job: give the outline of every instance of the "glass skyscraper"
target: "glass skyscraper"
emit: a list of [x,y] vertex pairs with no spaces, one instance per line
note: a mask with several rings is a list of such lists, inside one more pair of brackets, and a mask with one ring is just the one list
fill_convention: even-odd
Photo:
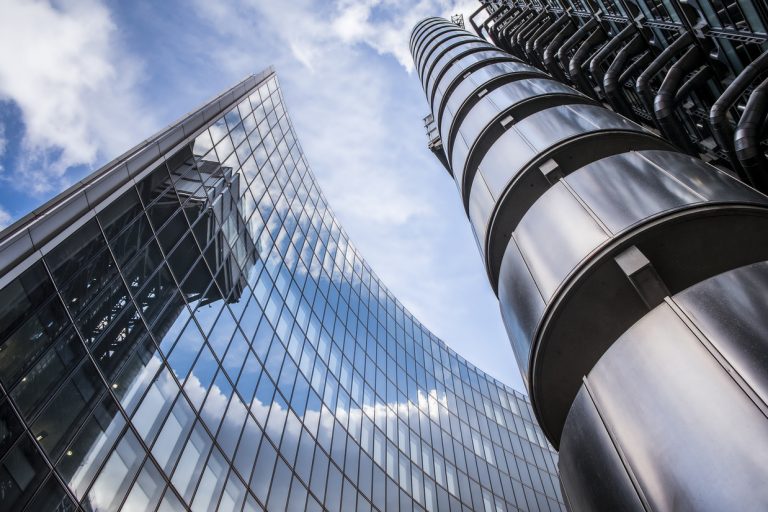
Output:
[[382,284],[349,241],[319,189],[298,144],[274,73],[270,69],[246,80],[92,175],[0,233],[0,510],[150,510],[560,510],[562,506],[554,452],[534,422],[528,398],[474,368],[421,325]]

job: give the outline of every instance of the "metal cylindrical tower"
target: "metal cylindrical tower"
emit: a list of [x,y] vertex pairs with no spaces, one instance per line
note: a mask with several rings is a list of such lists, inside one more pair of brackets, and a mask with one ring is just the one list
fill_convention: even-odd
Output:
[[[429,104],[449,173],[456,183],[494,290],[498,295],[502,316],[540,425],[560,455],[561,482],[568,506],[575,510],[754,510],[768,507],[768,323],[768,199],[734,177],[677,149],[673,144],[501,49],[440,18],[428,18],[415,25],[409,44]],[[510,8],[501,8],[483,24],[523,15]]]

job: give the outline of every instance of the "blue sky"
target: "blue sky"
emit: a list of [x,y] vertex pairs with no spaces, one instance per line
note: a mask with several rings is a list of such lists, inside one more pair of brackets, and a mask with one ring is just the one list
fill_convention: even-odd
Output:
[[245,77],[272,64],[276,69],[296,130],[315,174],[344,227],[383,281],[426,326],[474,364],[517,389],[523,389],[514,358],[454,183],[427,149],[422,120],[428,108],[412,65],[408,47],[410,28],[424,16],[470,12],[477,4],[471,0],[239,0],[134,1],[84,0],[0,0],[0,81],[0,226],[8,224],[119,154]]

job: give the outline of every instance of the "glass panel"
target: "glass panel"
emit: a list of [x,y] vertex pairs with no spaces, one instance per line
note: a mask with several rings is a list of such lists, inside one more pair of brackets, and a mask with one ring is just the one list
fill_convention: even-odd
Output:
[[65,490],[54,476],[50,476],[42,486],[28,506],[26,510],[33,511],[45,511],[68,512],[75,510],[75,505],[68,496]]
[[51,347],[24,376],[11,392],[13,398],[19,406],[25,417],[30,418],[40,405],[51,396],[54,391],[62,382],[71,369],[81,360],[85,353],[84,346],[72,327],[57,339]]
[[194,413],[185,399],[179,398],[170,413],[151,451],[165,472],[169,474],[185,443],[187,436],[191,429],[195,418]]
[[64,452],[63,456],[57,466],[60,473],[65,480],[76,497],[82,499],[94,476],[112,449],[113,445],[125,423],[125,418],[119,413],[115,402],[107,395],[97,406],[87,419],[83,427]]
[[32,433],[41,445],[52,458],[56,459],[61,453],[69,438],[79,423],[87,414],[103,391],[104,386],[91,362],[86,360],[62,385],[31,426]]
[[2,459],[13,444],[24,430],[21,422],[13,411],[8,401],[4,399],[0,405],[0,459]]
[[212,444],[210,437],[205,432],[200,423],[197,423],[194,428],[182,454],[171,481],[174,485],[182,494],[185,500],[189,501],[199,478],[203,470],[205,461]]
[[150,460],[147,460],[125,501],[122,506],[122,510],[126,512],[134,512],[154,510],[160,499],[165,486],[165,482],[160,472]]
[[191,509],[195,512],[204,512],[215,509],[224,485],[227,471],[227,465],[221,453],[218,449],[215,448],[203,472]]
[[92,510],[114,511],[118,509],[140,466],[145,457],[145,453],[135,435],[129,429],[111,454],[101,472],[88,493],[87,499]]
[[0,489],[2,489],[2,509],[11,512],[21,510],[48,473],[48,469],[41,455],[35,447],[33,441],[25,434],[5,456],[0,463]]
[[85,310],[116,274],[116,266],[108,250],[104,239],[95,220],[91,220],[44,257],[47,263],[66,303],[74,316]]
[[[3,301],[17,301],[31,308],[24,315],[17,311],[6,311],[4,317],[0,318],[0,323],[4,323],[8,326],[4,336],[0,340],[0,380],[8,387],[12,386],[35,362],[38,357],[50,347],[70,324],[63,306],[53,293],[51,285],[47,280],[38,286],[38,291],[41,296],[43,291],[50,292],[53,298],[40,307],[33,308],[26,298],[18,294],[22,291],[14,288],[23,284],[22,277],[0,293],[0,308],[8,308],[10,304]],[[24,317],[28,318],[21,323]]]
[[151,445],[162,424],[169,409],[171,408],[173,401],[179,393],[179,388],[171,376],[167,368],[165,368],[159,374],[148,390],[132,421],[139,434],[146,443]]

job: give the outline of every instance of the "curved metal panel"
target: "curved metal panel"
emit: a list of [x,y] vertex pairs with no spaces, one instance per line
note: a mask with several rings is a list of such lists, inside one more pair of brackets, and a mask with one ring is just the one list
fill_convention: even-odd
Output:
[[564,495],[569,510],[578,511],[595,511],[602,510],[647,512],[638,493],[588,392],[586,386],[582,386],[573,403],[566,423],[560,448],[559,468]]
[[[481,54],[471,54],[464,57],[464,61],[461,68],[452,68],[448,70],[437,85],[437,89],[430,105],[431,112],[438,111],[438,106],[443,103],[443,98],[450,95],[455,87],[457,87],[465,77],[477,70],[490,65],[503,63],[520,64],[518,60],[508,56],[493,54],[489,56]],[[542,73],[536,71],[535,76],[547,77]]]
[[[563,422],[569,406],[579,387],[581,376],[585,375],[618,337],[647,312],[647,307],[630,280],[620,269],[614,258],[633,245],[647,257],[662,282],[672,293],[731,268],[768,258],[768,247],[764,244],[754,244],[754,235],[768,228],[768,217],[764,207],[716,204],[669,213],[636,226],[598,248],[566,278],[548,304],[533,342],[529,372],[533,401],[541,425],[554,445],[558,445]],[[732,247],[741,247],[740,252],[733,251]]]
[[473,70],[466,78],[462,77],[458,79],[452,89],[442,97],[437,108],[437,112],[432,111],[440,130],[441,135],[447,135],[450,139],[451,131],[457,116],[461,119],[467,111],[488,92],[505,84],[516,80],[522,76],[527,78],[539,71],[529,65],[515,62],[492,62],[487,65]]
[[[492,159],[484,167],[496,168],[495,161],[489,154],[493,152],[505,152],[503,162],[499,162],[500,166],[506,165],[515,170],[520,169],[514,162],[519,161],[521,165],[535,156],[537,148],[528,143],[516,128],[517,124],[525,121],[528,117],[518,120],[518,114],[510,112],[523,102],[535,98],[556,94],[568,96],[575,104],[584,96],[559,82],[543,78],[532,78],[506,84],[490,92],[474,105],[464,118],[458,127],[455,135],[448,134],[447,140],[451,140],[451,152],[449,161],[462,194],[469,194],[471,187],[462,186],[474,178],[475,168],[468,168],[467,164],[471,160],[478,160],[484,156],[481,165],[486,163],[485,158]],[[489,132],[489,124],[499,121],[494,140],[483,140],[484,144],[479,144],[481,138]],[[508,123],[501,123],[500,115],[510,113]],[[568,109],[562,106],[542,110],[548,112],[557,109]],[[468,195],[463,196],[466,203],[469,199]],[[493,196],[498,199],[499,189]],[[569,110],[562,117],[567,117]],[[499,188],[492,186],[492,191]],[[533,113],[530,117],[540,115]]]
[[422,20],[415,25],[412,30],[409,42],[411,50],[412,52],[420,33],[427,28],[431,24],[440,23],[444,23],[448,22],[445,19],[437,17],[429,17]]
[[424,78],[421,82],[425,84],[425,90],[427,91],[429,103],[432,104],[434,98],[436,86],[440,83],[441,79],[449,70],[457,68],[463,57],[480,52],[496,52],[491,45],[481,42],[468,43],[456,48],[450,50],[442,55],[433,66],[433,72]]
[[[459,83],[450,93],[450,97],[445,109],[438,113],[441,136],[445,138],[446,153],[450,154],[452,150],[453,140],[466,115],[470,113],[476,104],[493,91],[513,82],[539,78],[544,79],[548,78],[534,68],[524,64],[508,63],[496,63],[489,65],[493,69],[482,72],[487,68],[481,68]],[[561,92],[565,94],[578,94],[557,82],[552,82],[563,87],[558,91],[553,90],[550,92]],[[503,74],[498,72],[503,70]]]
[[[491,282],[497,288],[502,317],[538,419],[550,442],[562,448],[562,481],[569,506],[579,510],[722,510],[767,508],[768,492],[763,490],[768,466],[758,463],[768,451],[768,342],[768,303],[760,294],[768,288],[768,262],[762,274],[732,269],[768,259],[768,199],[724,172],[682,153],[665,140],[559,84],[544,92],[527,90],[525,85],[547,81],[508,71],[502,54],[485,50],[457,55],[447,49],[422,81],[446,158],[460,193]],[[530,47],[525,34],[538,33],[536,8],[490,6],[482,30],[498,44]],[[746,425],[745,442],[714,414],[706,396],[716,394],[715,407]],[[656,306],[666,301],[675,318],[665,317]],[[723,445],[708,451],[713,439],[724,439]],[[708,379],[705,393],[696,389],[701,379]],[[647,320],[650,329],[636,327]]]
[[462,42],[467,42],[471,41],[487,43],[474,36],[472,36],[459,29],[455,29],[446,32],[435,38],[423,49],[417,57],[417,69],[420,77],[425,76],[425,71],[430,70],[431,66],[446,50],[458,45]]
[[426,44],[422,45],[418,53],[414,53],[414,61],[416,69],[420,77],[422,76],[423,67],[425,59],[429,56],[434,49],[449,39],[459,37],[470,38],[475,37],[455,26],[452,27],[444,26],[430,35]]
[[[601,417],[614,435],[614,439],[651,510],[683,510],[708,511],[737,510],[765,510],[768,506],[768,488],[764,484],[768,476],[765,458],[768,453],[768,420],[708,346],[709,340],[689,327],[687,320],[676,307],[676,296],[670,304],[663,303],[630,328],[606,353],[586,379]],[[725,291],[725,296],[707,297],[706,301],[728,301],[733,298],[727,291],[715,287],[705,291],[697,285],[695,295],[706,296],[712,291]],[[761,273],[763,282],[768,266],[762,263],[735,272],[746,274]],[[764,299],[749,303],[763,316],[768,315],[768,308]],[[707,315],[711,323],[727,328],[722,319]],[[735,335],[731,341],[741,346],[741,339]]]
[[459,75],[463,75],[481,65],[485,62],[519,62],[519,60],[505,53],[495,49],[485,50],[478,53],[471,53],[461,56],[447,66],[435,76],[435,86],[430,99],[429,89],[425,88],[429,105],[434,111],[434,106],[437,102],[437,98],[446,93]]
[[745,384],[764,404],[768,404],[768,324],[766,289],[768,291],[768,263],[760,263],[716,276],[682,292],[675,297],[675,302],[717,351],[738,374]]
[[476,38],[467,38],[460,41],[448,40],[443,48],[442,47],[435,52],[426,60],[424,70],[424,77],[428,78],[434,73],[442,58],[452,52],[454,55],[459,53],[462,51],[473,47],[493,49],[494,48],[487,43]]
[[455,25],[445,22],[447,23],[433,25],[426,29],[417,39],[415,43],[412,55],[421,55],[423,49],[429,41],[440,33],[445,29],[455,29]]

